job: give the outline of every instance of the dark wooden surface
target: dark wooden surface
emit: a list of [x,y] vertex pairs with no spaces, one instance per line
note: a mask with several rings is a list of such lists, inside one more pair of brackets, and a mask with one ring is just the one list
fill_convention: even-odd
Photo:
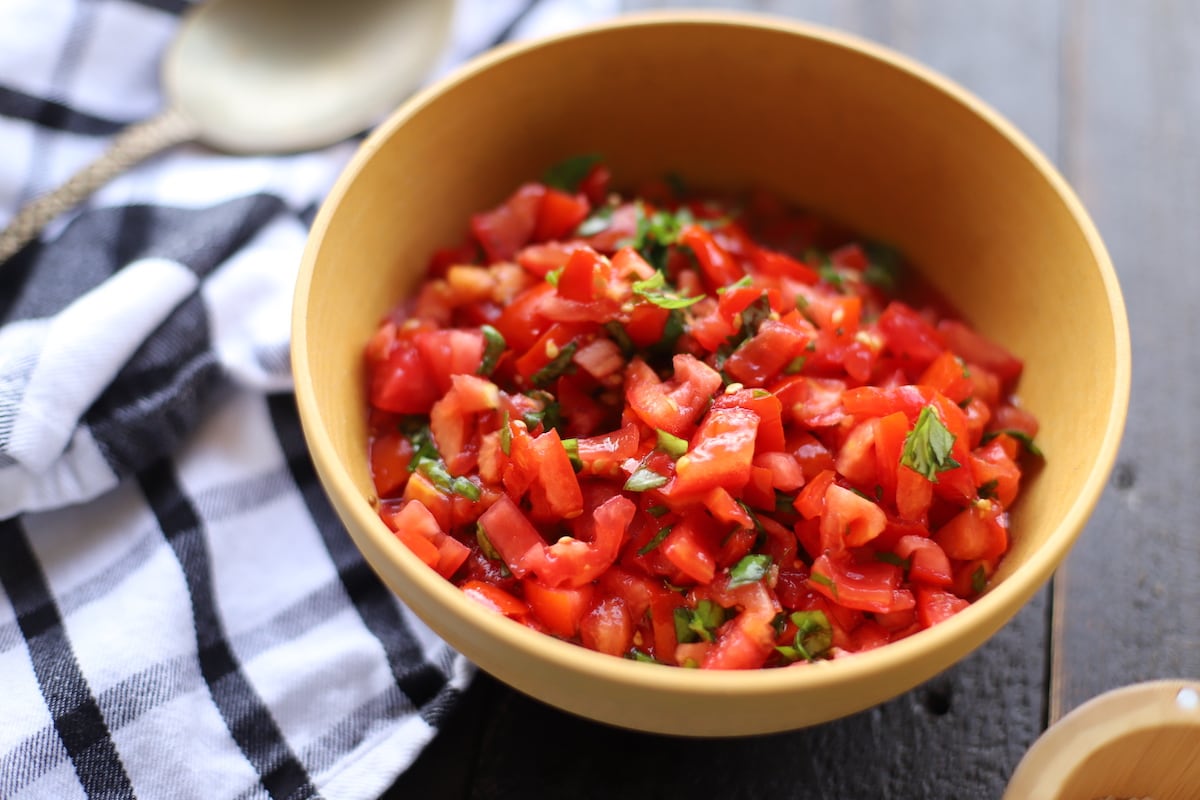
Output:
[[[1071,556],[1047,589],[992,640],[960,664],[893,702],[840,721],[792,733],[747,739],[689,740],[626,732],[582,720],[534,702],[481,674],[439,737],[386,795],[391,798],[765,798],[998,798],[1022,755],[1046,725],[1093,696],[1128,683],[1163,677],[1200,678],[1200,450],[1200,292],[1200,4],[1189,0],[896,0],[783,0],[725,4],[809,20],[861,35],[906,53],[961,83],[1008,117],[1059,166],[1093,216],[1114,259],[1128,306],[1134,353],[1134,386],[1126,435],[1110,485]],[[681,4],[633,2],[631,8]]]

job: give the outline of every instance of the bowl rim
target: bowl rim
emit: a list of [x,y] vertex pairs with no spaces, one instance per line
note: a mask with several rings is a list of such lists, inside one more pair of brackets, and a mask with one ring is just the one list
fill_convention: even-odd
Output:
[[[747,696],[821,688],[896,672],[934,650],[950,650],[960,641],[956,662],[996,632],[1041,588],[1069,551],[1098,502],[1114,464],[1127,417],[1131,376],[1131,350],[1126,312],[1116,273],[1101,237],[1083,205],[1059,171],[1023,133],[990,106],[957,83],[905,55],[855,35],[816,24],[752,12],[659,10],[627,14],[541,38],[504,44],[470,60],[414,95],[382,121],[359,146],[321,205],[310,230],[297,279],[292,316],[292,359],[297,403],[305,435],[327,494],[345,499],[344,510],[405,578],[460,619],[469,618],[507,646],[566,670],[602,680],[640,686],[649,690],[707,696],[735,693]],[[690,26],[754,28],[851,50],[920,81],[972,113],[1001,135],[1048,183],[1076,223],[1099,270],[1113,325],[1114,397],[1107,414],[1098,455],[1068,512],[1028,564],[990,588],[967,608],[938,625],[869,652],[795,668],[728,671],[670,669],[598,653],[533,630],[482,607],[419,560],[396,539],[356,487],[344,465],[340,464],[316,403],[309,370],[306,314],[313,272],[325,233],[339,203],[384,143],[403,124],[452,88],[499,64],[532,51],[629,27]]]

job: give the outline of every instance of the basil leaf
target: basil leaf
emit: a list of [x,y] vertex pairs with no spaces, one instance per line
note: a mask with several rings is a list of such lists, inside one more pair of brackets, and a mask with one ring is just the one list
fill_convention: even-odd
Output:
[[1040,458],[1044,458],[1044,454],[1034,441],[1026,432],[1014,429],[1003,429],[986,432],[981,439],[981,444],[986,444],[1001,434],[1005,434],[1015,439],[1021,443],[1030,454]]
[[688,449],[688,441],[661,429],[656,429],[657,441],[657,448],[668,454],[673,458],[678,458],[686,453]]
[[499,439],[501,450],[505,456],[511,456],[512,434],[510,424],[510,415],[508,409],[503,412],[502,422],[499,433]]
[[639,468],[634,472],[630,476],[623,487],[624,490],[629,491],[641,492],[660,487],[667,483],[668,478],[644,466]]
[[661,544],[665,539],[672,529],[670,526],[664,526],[644,545],[637,551],[638,555],[645,555],[653,550]]
[[732,589],[759,581],[766,577],[772,562],[771,556],[764,554],[751,554],[744,557],[736,564],[730,568],[728,588]]
[[835,600],[838,594],[837,586],[832,579],[824,575],[814,572],[809,575],[809,580],[822,585],[830,589]]
[[978,496],[982,499],[996,499],[999,482],[998,479],[991,479],[980,485],[977,489]]
[[979,565],[972,573],[971,578],[972,588],[975,594],[980,594],[986,589],[987,581],[986,571],[983,565]]
[[580,223],[575,232],[576,237],[589,237],[600,233],[611,227],[614,207],[610,205],[605,205],[597,209]]
[[906,437],[901,453],[900,464],[914,470],[932,482],[937,483],[937,473],[961,466],[950,454],[956,438],[945,426],[931,404],[922,408],[915,425]]
[[476,528],[476,538],[483,555],[490,560],[502,562],[502,557],[490,541],[482,524],[477,521]]
[[886,551],[878,551],[874,553],[875,559],[881,562],[890,564],[901,568],[906,571],[910,568],[910,560],[901,557],[894,553]]
[[578,347],[577,342],[573,340],[562,347],[550,362],[533,374],[531,381],[535,387],[543,388],[559,377],[573,370],[572,358]]
[[552,286],[557,287],[560,279],[565,267],[560,267],[547,272],[544,279]]
[[548,186],[568,192],[575,192],[594,166],[602,160],[598,154],[582,154],[565,159],[551,166],[543,173],[542,182]]
[[583,464],[579,455],[578,442],[578,438],[570,438],[560,440],[575,471],[578,472],[582,470]]
[[499,359],[506,349],[506,342],[503,336],[497,329],[490,325],[485,324],[480,327],[485,339],[485,348],[482,360],[476,374],[484,376],[490,375],[494,370]]
[[715,631],[725,620],[725,609],[708,599],[702,599],[697,604],[696,609],[691,609],[684,606],[675,608],[674,617],[677,639],[681,644],[700,640],[711,642],[715,641]]
[[743,276],[733,283],[726,286],[718,287],[716,291],[719,294],[723,294],[732,289],[751,287],[754,281],[749,274]]
[[792,646],[777,647],[778,651],[790,660],[794,661],[803,658],[808,661],[814,661],[825,655],[832,646],[832,628],[824,612],[817,610],[799,611],[790,614],[790,620],[798,627]]
[[679,309],[688,307],[704,299],[703,295],[688,297],[681,296],[668,289],[663,272],[656,272],[652,277],[632,284],[632,289],[635,294],[664,309]]
[[663,516],[669,512],[669,507],[662,505],[655,505],[646,509],[646,512],[653,517],[658,518]]

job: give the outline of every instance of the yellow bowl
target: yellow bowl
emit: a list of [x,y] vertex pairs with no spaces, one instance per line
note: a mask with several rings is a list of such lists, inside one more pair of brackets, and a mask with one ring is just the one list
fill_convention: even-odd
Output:
[[[741,735],[799,728],[849,714],[896,696],[955,663],[995,633],[1042,586],[1067,554],[1101,494],[1123,431],[1130,383],[1130,345],[1120,289],[1101,239],[1068,185],[1026,139],[986,106],[949,81],[883,48],[831,31],[754,16],[692,13],[643,15],[489,53],[407,102],[366,140],[326,200],[313,226],[295,296],[292,354],[298,404],[316,469],[350,535],[386,584],[433,629],[483,669],[531,696],[580,715],[646,731],[699,735]],[[425,566],[392,536],[370,505],[362,349],[381,316],[418,283],[431,252],[462,237],[470,213],[491,206],[556,160],[584,152],[602,153],[622,183],[676,171],[699,184],[735,187],[762,186],[898,247],[975,325],[1025,358],[1022,398],[1041,420],[1045,462],[1012,513],[1013,546],[987,593],[972,606],[939,626],[873,652],[798,668],[724,674],[669,668],[605,656],[544,636],[484,609]]]

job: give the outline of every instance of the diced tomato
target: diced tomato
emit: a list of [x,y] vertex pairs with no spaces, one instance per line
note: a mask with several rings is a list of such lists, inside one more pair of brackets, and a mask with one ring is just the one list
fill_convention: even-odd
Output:
[[433,255],[427,280],[383,318],[363,348],[368,400],[367,445],[379,516],[407,549],[479,603],[530,628],[609,655],[708,669],[753,669],[794,664],[789,648],[800,630],[787,612],[821,612],[829,626],[829,659],[884,646],[947,619],[983,592],[1009,547],[1008,510],[1018,497],[1024,457],[1037,455],[1038,422],[1014,393],[1023,367],[1014,354],[951,316],[936,292],[886,290],[871,281],[869,251],[840,228],[759,191],[744,203],[696,198],[663,180],[647,181],[640,199],[613,194],[608,167],[595,163],[574,192],[530,182],[471,219],[468,239]]
[[610,596],[599,601],[586,612],[580,622],[580,638],[582,643],[590,649],[616,656],[621,656],[628,652],[632,645],[634,625],[626,604],[620,597]]
[[896,592],[900,582],[900,569],[894,565],[882,562],[856,562],[823,554],[814,561],[809,583],[812,588],[840,606],[869,612],[886,613],[893,611],[898,603]]
[[755,412],[742,408],[712,408],[692,439],[687,453],[676,461],[676,478],[671,491],[681,494],[702,493],[718,485],[739,490],[749,481],[759,420]]
[[400,414],[417,414],[428,413],[440,396],[439,388],[432,373],[416,346],[408,342],[399,342],[383,363],[372,372],[370,388],[370,402],[375,408]]
[[937,332],[948,348],[969,364],[977,364],[995,375],[1007,386],[1012,386],[1019,377],[1023,369],[1023,362],[1002,346],[960,321],[951,319],[944,319],[937,323]]
[[934,588],[918,586],[915,591],[916,597],[918,618],[923,626],[930,627],[944,621],[964,609],[969,605],[967,601],[948,592]]
[[496,612],[511,618],[520,619],[528,615],[529,611],[528,605],[508,592],[490,583],[476,579],[470,579],[459,586],[467,596]]
[[409,438],[397,431],[392,430],[381,433],[370,441],[370,457],[371,471],[376,490],[380,497],[386,497],[402,489],[409,477],[409,466],[414,450]]
[[550,588],[535,580],[525,579],[522,584],[525,598],[533,615],[546,627],[547,631],[560,637],[570,639],[579,633],[581,620],[591,604],[595,590],[594,585],[588,584],[578,587],[568,587]]
[[532,239],[539,241],[554,240],[569,236],[589,214],[590,205],[587,197],[582,194],[574,195],[551,188],[546,188],[539,207]]
[[509,261],[533,237],[546,188],[542,185],[530,183],[520,187],[505,202],[491,210],[473,215],[470,224],[472,233],[483,248],[490,262]]

